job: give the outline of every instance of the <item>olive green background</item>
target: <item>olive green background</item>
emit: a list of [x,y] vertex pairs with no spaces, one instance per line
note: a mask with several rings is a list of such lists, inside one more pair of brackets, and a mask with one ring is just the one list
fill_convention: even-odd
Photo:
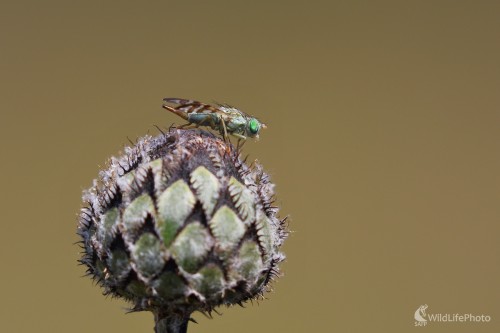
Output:
[[[288,259],[282,266],[285,276],[276,283],[268,299],[243,308],[221,308],[212,321],[197,313],[198,325],[190,324],[189,332],[498,332],[500,328],[500,154],[500,1],[141,1],[30,1],[0,1],[0,149],[1,156],[0,332],[152,332],[153,320],[151,313],[124,314],[125,302],[103,297],[77,264],[76,219],[82,190],[88,186],[108,157],[118,153],[130,139],[157,131],[154,124],[164,127],[184,121],[160,108],[162,98],[168,96],[230,103],[268,123],[258,142],[247,142],[245,152],[262,163],[276,184],[281,216],[290,215],[292,233],[284,247]],[[430,323],[424,328],[415,328],[413,314],[421,304],[429,304],[428,313],[470,313],[491,315],[491,323]]]

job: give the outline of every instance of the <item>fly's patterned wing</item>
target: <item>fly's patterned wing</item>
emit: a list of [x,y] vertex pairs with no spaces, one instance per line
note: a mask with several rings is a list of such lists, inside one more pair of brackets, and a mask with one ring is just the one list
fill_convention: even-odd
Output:
[[[178,105],[171,108],[186,114],[199,113],[220,113],[222,112],[219,108],[193,100],[184,99],[178,98],[164,98],[163,101],[167,103],[176,104]],[[165,109],[169,105],[164,105]]]

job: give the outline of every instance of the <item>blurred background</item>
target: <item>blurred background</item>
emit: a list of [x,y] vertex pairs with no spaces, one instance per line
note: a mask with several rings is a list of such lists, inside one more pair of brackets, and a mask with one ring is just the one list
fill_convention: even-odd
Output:
[[[294,231],[284,245],[288,260],[281,266],[284,274],[266,300],[245,307],[221,308],[213,320],[196,313],[197,324],[190,324],[189,332],[411,332],[498,332],[500,328],[500,176],[500,1],[195,1],[25,1],[0,1],[0,88],[1,202],[0,247],[1,273],[0,331],[5,332],[153,332],[153,316],[148,313],[125,314],[126,302],[103,297],[77,264],[79,253],[75,232],[82,190],[90,186],[102,165],[133,139],[183,120],[160,108],[164,96],[230,103],[269,124],[258,142],[249,142],[244,146],[250,160],[258,159],[276,182],[281,216],[290,215],[290,228]],[[414,327],[414,312],[421,304],[428,304],[427,313],[472,313],[492,316],[489,323],[430,323],[425,327]]]

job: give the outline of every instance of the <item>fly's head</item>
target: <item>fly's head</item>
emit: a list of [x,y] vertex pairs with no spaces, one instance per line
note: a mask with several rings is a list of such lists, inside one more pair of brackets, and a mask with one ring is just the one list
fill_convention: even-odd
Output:
[[257,139],[259,138],[259,133],[262,128],[266,128],[266,125],[255,118],[251,117],[247,119],[247,123],[245,128],[246,134],[249,137]]

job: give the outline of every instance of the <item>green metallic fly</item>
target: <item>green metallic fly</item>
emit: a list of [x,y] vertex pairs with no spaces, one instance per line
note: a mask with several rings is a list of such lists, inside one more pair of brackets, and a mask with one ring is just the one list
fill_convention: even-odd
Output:
[[[196,127],[203,126],[207,126],[214,130],[219,132],[227,142],[228,134],[246,141],[247,137],[259,139],[259,132],[261,128],[266,128],[266,125],[255,118],[231,106],[223,104],[219,104],[215,106],[202,103],[197,101],[177,98],[164,98],[162,107],[188,121],[188,123],[177,128],[185,128],[189,126]],[[167,104],[175,104],[175,106],[171,106]]]

